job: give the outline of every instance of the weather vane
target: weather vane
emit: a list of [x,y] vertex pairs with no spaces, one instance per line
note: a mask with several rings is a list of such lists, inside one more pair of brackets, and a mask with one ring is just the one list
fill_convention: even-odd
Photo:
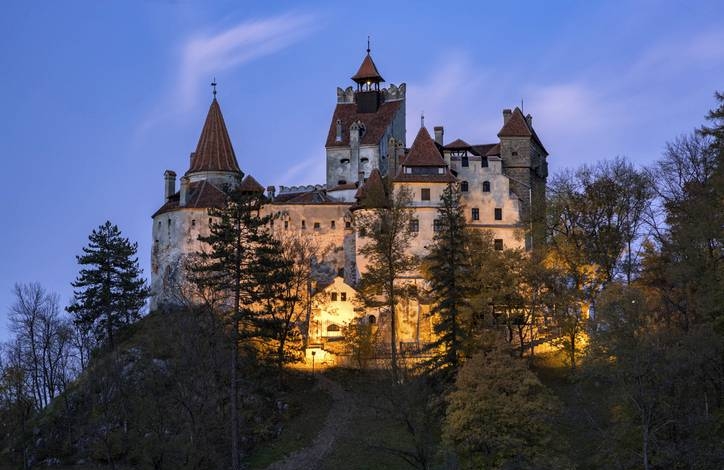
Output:
[[424,127],[424,111],[422,111],[421,114],[421,128]]
[[214,76],[213,80],[210,85],[213,87],[213,91],[212,92],[215,99],[217,92],[216,87],[217,85],[215,77]]
[[367,53],[369,54],[371,50],[370,47],[370,35],[368,35],[367,44]]

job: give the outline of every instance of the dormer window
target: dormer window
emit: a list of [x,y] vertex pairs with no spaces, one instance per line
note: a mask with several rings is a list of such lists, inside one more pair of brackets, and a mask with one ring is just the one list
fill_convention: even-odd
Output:
[[438,170],[438,174],[444,174],[444,169],[443,167],[439,167]]
[[412,174],[412,168],[408,167],[405,167],[404,171],[406,175],[407,174]]
[[350,159],[346,158],[342,158],[340,161],[341,164],[348,164],[350,161]]

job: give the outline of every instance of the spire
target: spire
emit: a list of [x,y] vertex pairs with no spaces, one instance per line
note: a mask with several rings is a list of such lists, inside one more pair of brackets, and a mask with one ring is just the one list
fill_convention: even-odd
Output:
[[216,87],[217,85],[215,77],[214,76],[212,83],[211,81],[210,87],[211,85],[213,89],[212,93],[215,100],[217,92]]
[[218,101],[214,96],[192,160],[187,174],[196,172],[215,171],[241,173],[222,114]]

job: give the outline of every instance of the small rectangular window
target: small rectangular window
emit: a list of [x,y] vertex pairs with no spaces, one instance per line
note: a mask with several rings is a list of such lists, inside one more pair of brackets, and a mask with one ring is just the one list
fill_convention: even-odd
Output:
[[481,160],[481,167],[486,168],[484,167],[488,167],[488,161],[487,157],[482,157]]
[[196,224],[196,223],[195,219],[192,219],[191,224],[193,228]]
[[461,158],[461,166],[464,167],[469,167],[469,158],[470,157],[464,156],[462,157]]
[[315,222],[313,226],[314,230],[320,230],[321,228],[321,224],[319,222]]
[[340,292],[340,299],[341,301],[345,301],[347,300],[347,296],[346,292],[342,292],[341,294]]
[[410,232],[414,233],[418,233],[419,231],[419,220],[417,219],[411,219],[409,223],[409,226]]
[[301,227],[302,229],[306,229],[306,222],[307,221],[303,220],[301,222]]
[[502,251],[503,249],[503,240],[501,239],[495,239],[494,242],[494,249],[498,251]]
[[502,208],[495,208],[494,211],[494,216],[495,220],[502,220]]
[[430,188],[422,188],[421,191],[421,200],[424,201],[429,201],[430,199]]
[[433,230],[434,232],[438,232],[442,230],[442,221],[439,219],[435,219],[433,222]]
[[350,221],[346,221],[345,224],[345,228],[347,229],[351,229],[351,223]]
[[336,222],[333,220],[332,219],[330,226],[331,229],[335,229],[336,227]]
[[337,301],[337,296],[338,296],[336,292],[332,292],[334,293],[331,293],[331,300],[333,301]]
[[476,221],[480,219],[479,208],[472,208],[472,220],[474,220]]
[[288,230],[289,226],[289,221],[285,220],[284,223],[284,229],[287,230]]

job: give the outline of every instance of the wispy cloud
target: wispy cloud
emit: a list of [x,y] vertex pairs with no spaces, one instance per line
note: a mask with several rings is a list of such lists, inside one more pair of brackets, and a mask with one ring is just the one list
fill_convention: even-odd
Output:
[[208,80],[214,75],[249,62],[255,59],[275,53],[297,42],[315,29],[315,16],[310,14],[300,14],[288,13],[280,16],[244,22],[222,31],[207,35],[199,34],[192,36],[183,47],[181,68],[179,74],[178,97],[187,108],[194,104],[201,83]]
[[315,14],[290,12],[282,15],[266,18],[244,21],[228,28],[205,33],[194,33],[181,45],[178,71],[175,75],[175,83],[171,86],[172,92],[163,103],[142,120],[137,129],[137,134],[142,134],[162,121],[176,115],[190,111],[202,94],[198,93],[214,77],[262,57],[273,54],[293,45],[314,31],[319,26],[318,18]]
[[326,178],[325,174],[326,168],[326,160],[323,153],[315,152],[309,152],[313,155],[287,168],[281,173],[274,177],[275,184],[280,185],[290,185],[307,184],[299,181],[324,181]]

